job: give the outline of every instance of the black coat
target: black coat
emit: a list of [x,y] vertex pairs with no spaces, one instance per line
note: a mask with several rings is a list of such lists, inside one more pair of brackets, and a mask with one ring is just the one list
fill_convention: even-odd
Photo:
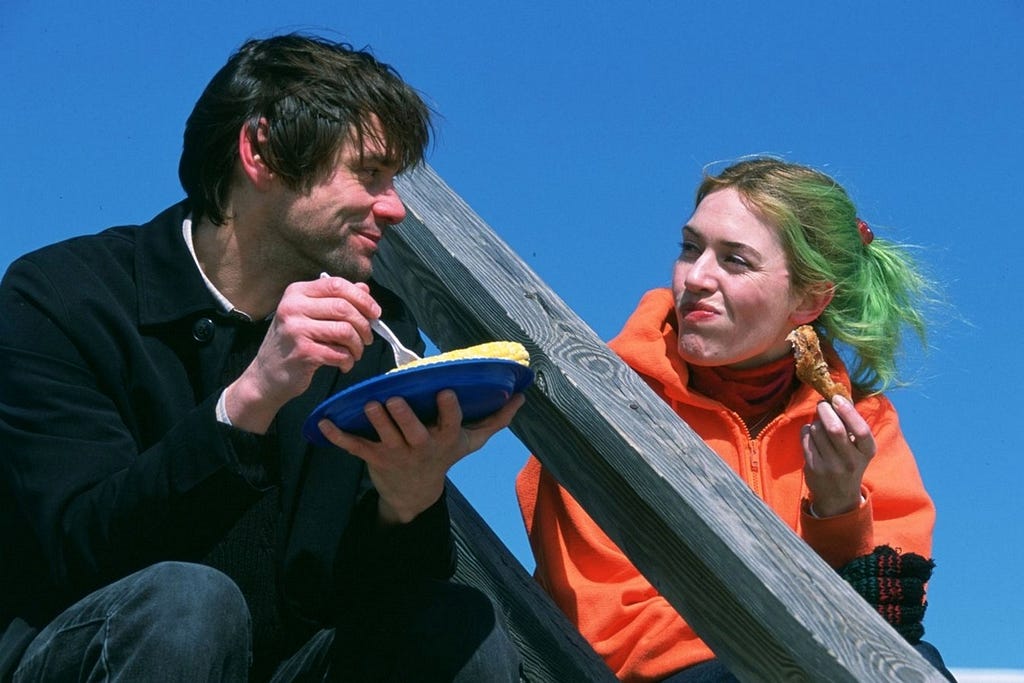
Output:
[[[348,599],[373,593],[407,577],[450,577],[455,562],[445,498],[413,522],[382,533],[374,526],[375,492],[367,491],[363,461],[337,449],[311,446],[299,431],[313,407],[335,392],[394,366],[389,347],[377,338],[349,374],[321,367],[307,391],[280,410],[273,435],[258,436],[217,423],[214,406],[223,386],[223,366],[239,321],[218,311],[185,245],[181,228],[188,206],[178,203],[143,226],[115,227],[96,235],[70,239],[22,257],[11,265],[0,286],[0,611],[0,673],[18,645],[67,606],[93,590],[141,568],[163,560],[199,561],[269,486],[280,486],[276,572],[279,606],[286,618],[312,626],[327,625]],[[408,345],[424,349],[412,316],[392,292],[370,283],[385,318]]]

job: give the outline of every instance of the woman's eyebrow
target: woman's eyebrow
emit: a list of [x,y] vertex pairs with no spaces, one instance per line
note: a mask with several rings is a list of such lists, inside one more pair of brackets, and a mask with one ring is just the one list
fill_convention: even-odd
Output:
[[[745,253],[753,257],[760,258],[762,254],[748,243],[729,240],[718,240],[716,244],[736,251]],[[682,230],[684,236],[688,233],[693,237],[706,242],[707,239],[700,230],[687,223]]]

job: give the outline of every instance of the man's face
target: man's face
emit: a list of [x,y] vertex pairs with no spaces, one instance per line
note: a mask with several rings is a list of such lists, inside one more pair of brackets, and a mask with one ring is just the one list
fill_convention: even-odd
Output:
[[333,170],[326,179],[317,183],[307,192],[297,192],[279,184],[269,194],[266,248],[276,250],[268,253],[269,261],[291,270],[292,280],[312,278],[322,272],[356,281],[366,281],[372,273],[372,259],[387,227],[403,221],[406,212],[393,183],[399,169],[396,163],[386,157],[379,126],[374,120],[360,147],[358,141],[350,137],[341,148]]

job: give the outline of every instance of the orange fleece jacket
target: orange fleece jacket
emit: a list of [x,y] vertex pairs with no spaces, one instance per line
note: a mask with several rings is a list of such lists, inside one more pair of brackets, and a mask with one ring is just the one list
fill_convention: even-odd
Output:
[[[813,421],[818,394],[801,384],[784,411],[753,440],[739,416],[713,400],[687,390],[688,368],[676,353],[673,300],[670,289],[648,291],[611,346],[757,494],[834,569],[882,544],[930,557],[935,513],[912,454],[902,434],[895,409],[886,397],[878,395],[857,399],[857,408],[872,427],[879,449],[865,472],[862,491],[865,501],[857,511],[819,520],[807,512],[800,427]],[[531,457],[517,478],[517,493],[536,562],[535,577],[622,681],[658,681],[686,667],[715,657],[707,646],[535,457]],[[849,376],[833,349],[824,349],[834,377],[849,385]]]

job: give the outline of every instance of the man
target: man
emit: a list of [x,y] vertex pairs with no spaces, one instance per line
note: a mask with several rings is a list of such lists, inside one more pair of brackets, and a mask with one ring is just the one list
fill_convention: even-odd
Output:
[[392,69],[365,52],[312,37],[286,35],[245,43],[209,83],[187,122],[179,173],[187,198],[142,226],[120,227],[53,245],[15,261],[0,286],[0,672],[21,680],[322,680],[517,680],[517,656],[484,595],[448,582],[455,563],[444,492],[447,469],[508,424],[523,400],[518,395],[492,416],[466,428],[453,392],[439,393],[437,423],[423,424],[399,398],[365,407],[380,441],[362,439],[324,422],[322,432],[335,447],[314,447],[300,437],[300,426],[313,407],[336,391],[393,368],[392,350],[372,333],[368,321],[381,316],[409,346],[424,349],[414,321],[398,297],[371,281],[372,258],[387,229],[406,215],[393,183],[396,174],[422,160],[430,132],[429,109]]

